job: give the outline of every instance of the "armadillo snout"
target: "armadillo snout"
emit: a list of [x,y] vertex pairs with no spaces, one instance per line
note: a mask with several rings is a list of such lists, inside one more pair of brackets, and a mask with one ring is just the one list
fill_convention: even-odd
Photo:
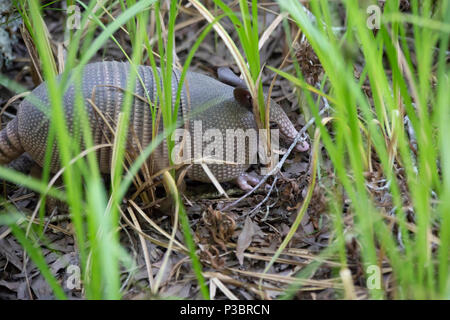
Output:
[[[292,123],[283,110],[278,104],[272,102],[270,110],[270,120],[275,123],[280,130],[281,134],[284,136],[288,143],[292,143],[297,136],[298,132],[295,128]],[[309,150],[309,146],[308,142],[300,140],[295,147],[295,151],[303,152]]]

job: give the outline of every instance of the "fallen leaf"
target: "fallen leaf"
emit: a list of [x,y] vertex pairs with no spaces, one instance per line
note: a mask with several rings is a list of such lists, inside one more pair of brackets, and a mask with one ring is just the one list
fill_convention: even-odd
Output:
[[259,232],[259,226],[255,223],[252,221],[250,217],[247,217],[244,224],[244,227],[240,234],[238,238],[236,250],[236,255],[241,266],[243,264],[244,252],[248,247],[251,243],[254,235]]

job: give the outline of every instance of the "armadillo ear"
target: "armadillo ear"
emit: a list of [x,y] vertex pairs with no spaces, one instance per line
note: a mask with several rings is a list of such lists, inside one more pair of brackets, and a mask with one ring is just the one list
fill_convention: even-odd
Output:
[[217,70],[218,79],[222,82],[234,87],[246,87],[245,81],[237,76],[229,67],[219,67]]
[[252,105],[252,98],[250,93],[247,89],[241,88],[235,88],[234,91],[233,90],[235,100],[241,105],[242,105],[250,110],[252,110],[253,106]]

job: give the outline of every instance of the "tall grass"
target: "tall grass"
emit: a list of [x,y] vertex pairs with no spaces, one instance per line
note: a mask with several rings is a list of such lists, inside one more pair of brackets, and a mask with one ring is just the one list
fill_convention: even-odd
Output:
[[[386,2],[380,31],[375,35],[367,26],[365,8],[356,1],[345,1],[347,24],[345,33],[338,38],[332,30],[331,5],[328,1],[311,1],[311,9],[317,19],[317,24],[311,23],[298,1],[279,1],[281,8],[288,11],[315,50],[326,73],[334,101],[334,124],[332,134],[320,121],[317,105],[309,104],[328,154],[333,163],[339,184],[351,200],[351,209],[355,217],[355,229],[358,233],[365,272],[369,266],[383,266],[386,262],[392,267],[396,285],[393,296],[397,298],[449,298],[448,239],[448,199],[446,195],[448,187],[448,161],[443,138],[449,127],[439,117],[449,118],[449,95],[442,88],[448,87],[448,70],[445,60],[448,37],[448,29],[432,30],[430,21],[439,21],[447,27],[449,20],[447,3],[439,2],[432,16],[431,1],[411,1],[413,11],[411,16],[399,12],[399,1]],[[363,173],[373,170],[368,150],[374,151],[381,164],[394,207],[394,220],[385,219],[387,213],[377,207]],[[364,70],[362,74],[367,76],[373,96],[373,104],[369,101],[353,71],[354,60],[345,55],[344,44],[359,49],[364,57]],[[411,150],[409,137],[404,124],[404,115],[410,119],[417,139],[417,158]],[[405,41],[406,21],[417,21],[428,22],[419,26],[413,22],[413,48]],[[345,236],[342,226],[342,219],[337,218],[336,238],[345,252]],[[411,204],[414,222],[417,227],[412,233],[409,227],[406,210]],[[441,238],[437,252],[432,249],[432,231],[437,231]],[[373,298],[387,297],[381,288],[373,288],[370,293]],[[436,86],[431,85],[431,67],[437,65]],[[400,181],[396,167],[403,168],[407,181]],[[399,227],[400,235],[392,232],[392,220]],[[414,65],[408,53],[412,50],[416,53],[416,60]],[[334,205],[341,208],[336,214],[343,211],[339,199],[335,198]],[[401,191],[405,182],[407,193]],[[392,69],[392,78],[387,71]]]
[[[337,22],[332,18],[336,3],[324,0],[312,1],[308,4],[316,22],[307,15],[302,4],[294,0],[278,0],[280,8],[290,14],[283,24],[287,28],[294,22],[314,49],[326,73],[317,89],[306,84],[300,67],[295,65],[295,75],[270,67],[302,90],[318,131],[314,151],[322,143],[332,164],[336,178],[326,176],[315,153],[313,174],[329,179],[327,192],[333,219],[333,238],[323,257],[338,252],[345,297],[356,297],[353,286],[346,285],[353,280],[347,259],[345,211],[352,216],[366,279],[370,278],[372,267],[391,267],[395,281],[394,292],[388,292],[384,286],[369,288],[371,298],[450,298],[450,215],[450,157],[446,137],[450,136],[449,71],[447,64],[450,17],[450,5],[442,0],[435,9],[431,0],[411,0],[412,14],[400,13],[398,0],[386,1],[380,27],[376,34],[366,26],[366,7],[357,1],[344,1],[346,24],[343,33],[336,33]],[[262,31],[258,21],[258,1],[239,1],[239,11],[220,0],[213,0],[215,16],[198,0],[189,1],[208,22],[183,64],[174,55],[175,26],[180,2],[172,1],[165,12],[158,0],[104,2],[101,7],[96,0],[88,3],[67,0],[67,5],[76,4],[83,8],[80,30],[67,30],[70,39],[63,73],[56,79],[57,65],[47,33],[34,30],[45,30],[42,8],[37,1],[16,0],[16,5],[37,49],[42,75],[47,83],[51,105],[51,127],[42,180],[32,179],[0,166],[0,177],[41,193],[40,219],[44,217],[45,197],[49,195],[67,201],[79,251],[85,298],[91,299],[121,298],[121,270],[133,268],[119,241],[120,204],[137,173],[156,146],[166,139],[170,155],[173,147],[170,135],[177,126],[181,89],[177,93],[174,101],[172,90],[172,66],[181,66],[183,80],[195,52],[208,33],[214,29],[230,51],[251,92],[259,126],[268,128],[268,114],[260,81],[262,64],[259,52]],[[80,120],[77,129],[81,133],[88,152],[82,158],[79,144],[68,133],[61,99],[70,82],[79,79],[83,68],[110,38],[122,51],[131,64],[121,116],[112,142],[113,156],[110,191],[102,182],[85,113],[85,104],[77,87],[76,109]],[[140,64],[149,64],[157,77],[158,101],[148,101],[154,128],[160,119],[166,128],[162,134],[154,130],[152,143],[144,148],[134,163],[124,172],[126,138],[135,83],[140,80],[135,67]],[[174,242],[179,218],[202,298],[208,299],[208,291],[185,210],[171,170],[163,174],[164,184],[176,207],[173,230],[164,261],[168,260]],[[46,265],[34,233],[42,236],[43,227],[24,227],[21,215],[8,208],[0,217],[0,223],[8,225],[52,287],[57,298],[64,298],[64,293]],[[384,188],[391,198],[392,212],[386,212],[376,201],[367,174],[378,170],[378,162],[386,182]],[[63,168],[64,192],[49,186],[50,180],[49,163],[54,141],[58,147]],[[313,92],[328,100],[332,126],[325,125],[319,113],[319,99],[314,99]],[[126,52],[114,36],[119,27],[127,31],[133,52]],[[298,213],[298,218],[277,254],[281,252],[297,229],[309,199]],[[239,39],[235,44],[219,20],[228,17]],[[364,57],[364,68],[359,79],[355,78],[353,67],[358,53]],[[299,280],[310,277],[321,264],[319,260],[298,273]],[[119,5],[122,12],[105,26],[102,21],[112,7]],[[406,115],[414,129],[417,152],[411,152],[412,139],[404,123]],[[1,76],[0,83],[15,91],[21,91],[20,87]],[[152,292],[157,295],[163,267],[153,283]],[[293,285],[284,293],[283,298],[291,298],[300,285]],[[363,88],[365,80],[369,82],[371,99]],[[344,210],[344,197],[350,199],[350,208]],[[290,29],[286,29],[286,40],[291,47]],[[315,180],[313,176],[308,195],[310,199]]]
[[[164,39],[160,28],[157,36],[160,50],[161,64],[163,72],[162,87],[158,87],[160,101],[148,101],[154,115],[156,102],[162,111],[166,130],[163,135],[155,135],[151,144],[144,149],[136,161],[124,176],[123,169],[128,122],[137,75],[136,66],[143,63],[143,53],[145,48],[155,67],[153,53],[148,41],[147,26],[153,0],[135,2],[121,2],[123,12],[108,25],[103,25],[99,18],[105,13],[106,7],[96,7],[97,1],[91,1],[88,6],[80,2],[76,4],[85,8],[81,21],[80,29],[71,34],[64,72],[57,81],[54,57],[46,33],[34,30],[45,30],[41,9],[37,1],[19,1],[15,3],[22,16],[36,46],[41,63],[42,72],[47,83],[51,106],[51,122],[50,137],[55,137],[60,154],[64,181],[64,192],[45,188],[49,175],[49,162],[52,148],[48,146],[42,184],[30,178],[24,180],[20,174],[4,168],[0,172],[2,178],[21,184],[40,192],[44,195],[50,194],[67,201],[75,230],[75,237],[79,248],[83,285],[87,299],[109,298],[116,299],[121,297],[120,286],[120,265],[131,268],[124,252],[120,245],[118,234],[119,206],[136,173],[155,147],[176,128],[176,114],[172,115],[172,90],[171,86],[172,50],[168,42],[173,43],[175,18],[177,6],[172,4],[170,15],[169,39]],[[113,157],[110,195],[102,182],[100,172],[93,152],[87,152],[87,161],[80,156],[74,166],[70,161],[80,153],[79,144],[70,142],[71,136],[66,127],[62,103],[62,96],[71,80],[78,84],[83,67],[110,38],[119,46],[118,42],[114,37],[114,33],[126,23],[128,27],[134,49],[130,59],[122,49],[132,65],[122,109],[123,111],[118,124],[113,145]],[[14,234],[30,254],[34,262],[43,269],[43,274],[52,285],[59,298],[65,297],[52,274],[42,264],[42,255],[38,246],[30,241],[15,225],[18,220],[16,215],[2,217],[2,223],[10,225]],[[81,130],[87,150],[94,150],[85,112],[85,106],[78,86],[76,90],[76,108],[80,126],[74,130]],[[200,283],[200,287],[204,298],[208,297],[194,245],[187,220],[182,219],[191,254]],[[172,188],[170,193],[178,207],[183,208],[178,193]],[[17,87],[2,77],[2,83],[11,88]],[[99,26],[104,30],[99,36],[94,37],[94,32]],[[53,146],[53,140],[49,139],[48,145]],[[161,27],[161,22],[157,21],[157,26]],[[83,37],[83,44],[78,52]],[[182,215],[184,210],[180,209]]]

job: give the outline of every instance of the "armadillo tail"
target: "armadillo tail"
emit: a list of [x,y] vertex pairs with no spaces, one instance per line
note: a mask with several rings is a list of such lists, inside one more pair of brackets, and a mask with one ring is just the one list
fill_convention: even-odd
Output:
[[15,159],[23,153],[25,152],[19,139],[18,128],[18,124],[17,117],[7,124],[6,128],[0,131],[0,164],[5,164]]

